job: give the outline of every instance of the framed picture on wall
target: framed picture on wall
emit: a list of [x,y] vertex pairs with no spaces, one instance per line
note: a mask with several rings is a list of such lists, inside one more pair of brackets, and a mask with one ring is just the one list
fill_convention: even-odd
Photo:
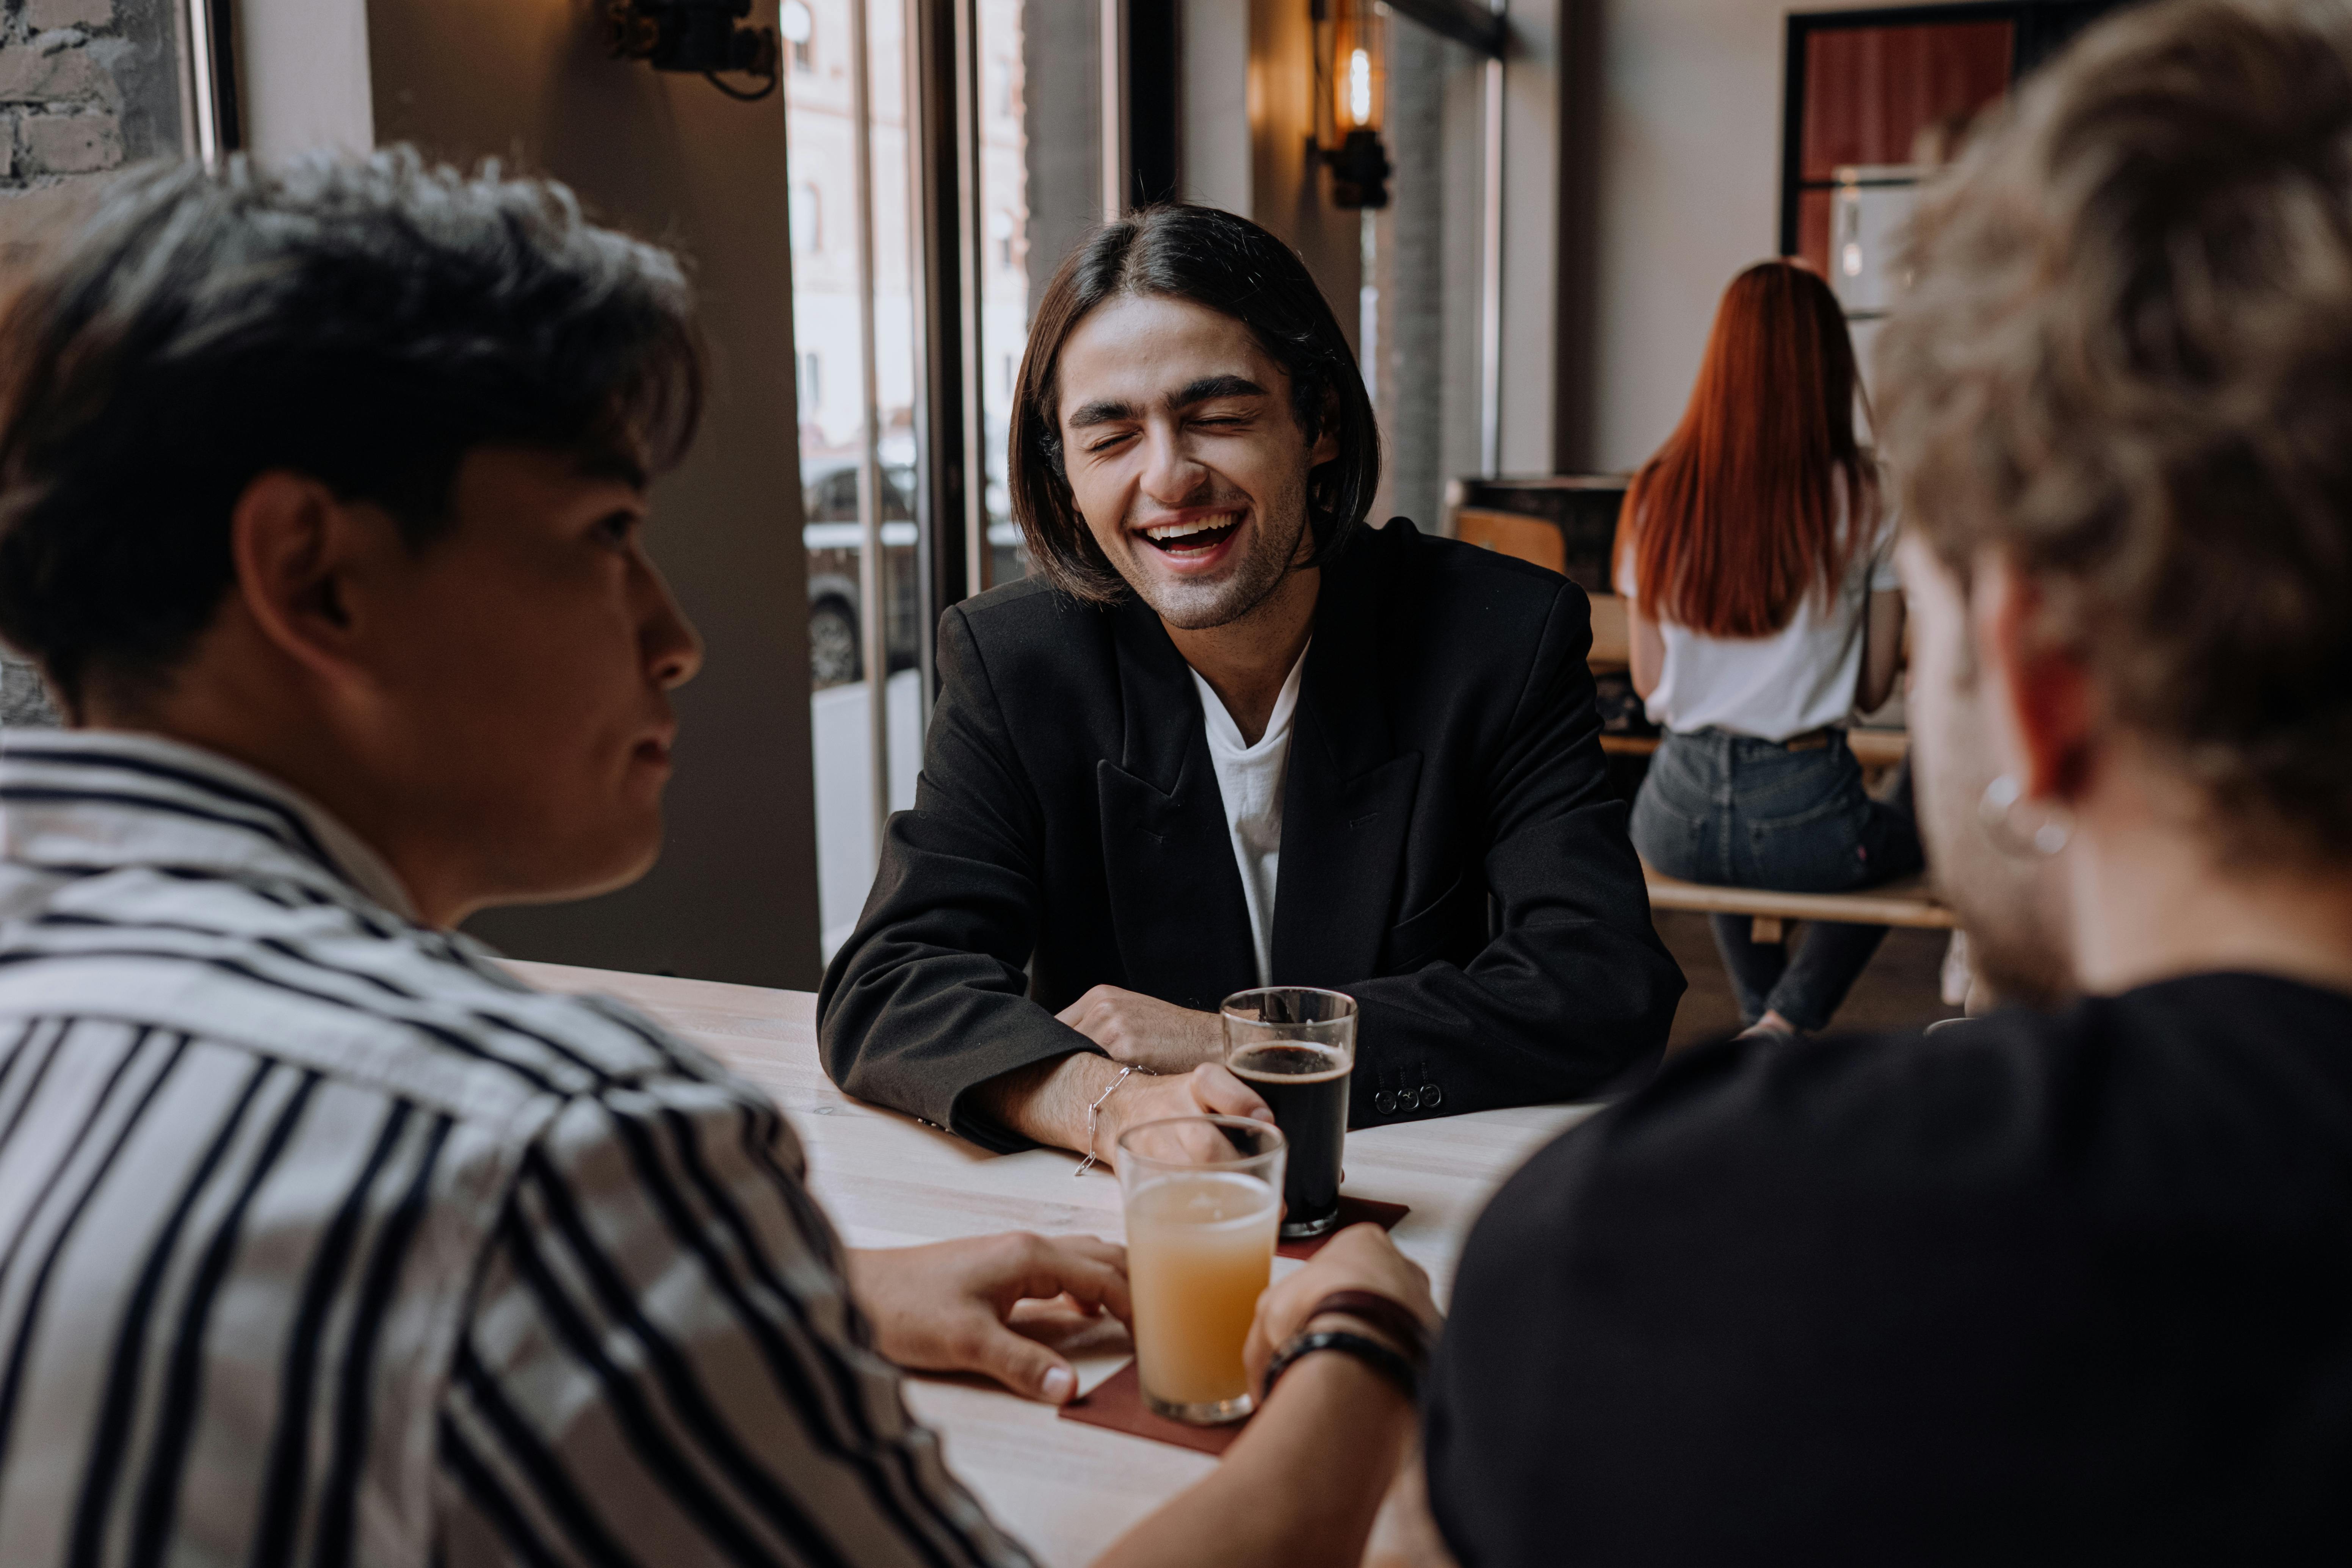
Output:
[[1866,366],[1870,335],[1900,282],[1893,270],[1920,180],[1954,153],[1973,121],[2089,22],[2128,0],[1969,0],[1964,3],[1792,15],[1788,18],[1780,235],[1780,254],[1802,258],[1826,277],[1843,305]]

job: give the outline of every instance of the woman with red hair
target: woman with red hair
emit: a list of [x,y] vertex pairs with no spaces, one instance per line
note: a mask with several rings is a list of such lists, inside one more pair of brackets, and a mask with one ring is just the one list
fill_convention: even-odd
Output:
[[[1819,276],[1794,262],[1768,261],[1748,268],[1726,290],[1686,413],[1674,435],[1636,475],[1621,516],[1615,579],[1629,605],[1633,686],[1666,733],[1633,806],[1633,839],[1653,868],[1692,881],[1798,891],[1846,891],[1918,868],[1920,847],[1907,807],[1871,799],[1844,735],[1851,715],[1881,706],[1894,688],[1905,612],[1891,559],[1895,526],[1875,461],[1855,440],[1856,360],[1840,304]],[[1884,926],[1813,924],[1792,957],[1787,944],[1753,942],[1746,917],[1717,916],[1713,930],[1750,1032],[1809,1033],[1825,1026],[1886,931]]]

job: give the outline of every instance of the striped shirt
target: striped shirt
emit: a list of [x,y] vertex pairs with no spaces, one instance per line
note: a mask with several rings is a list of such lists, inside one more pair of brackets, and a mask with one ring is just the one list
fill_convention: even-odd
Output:
[[772,1105],[688,1047],[613,1001],[531,992],[469,941],[415,924],[397,880],[367,847],[279,784],[209,753],[149,737],[47,731],[0,743],[0,1564],[1021,1564],[1029,1561],[949,1475],[845,1294],[838,1241],[805,1191],[800,1147]]

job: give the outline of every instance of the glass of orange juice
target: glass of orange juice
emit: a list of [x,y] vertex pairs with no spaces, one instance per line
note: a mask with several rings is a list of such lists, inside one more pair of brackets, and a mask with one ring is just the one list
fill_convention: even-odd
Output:
[[1117,1163],[1123,1196],[1135,1342],[1141,1388],[1148,1408],[1164,1416],[1203,1426],[1240,1420],[1254,1408],[1243,1353],[1258,1299],[1268,1283],[1280,1218],[1286,1145],[1276,1126],[1226,1115],[1164,1119],[1129,1129],[1118,1141]]

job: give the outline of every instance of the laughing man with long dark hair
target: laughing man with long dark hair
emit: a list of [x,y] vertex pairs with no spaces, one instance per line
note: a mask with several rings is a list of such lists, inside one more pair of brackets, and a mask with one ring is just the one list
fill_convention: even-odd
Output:
[[1294,252],[1248,220],[1209,208],[1166,205],[1097,229],[1065,264],[1041,301],[1024,363],[1011,431],[1012,501],[1041,574],[950,608],[940,626],[940,684],[915,806],[890,822],[872,899],[824,980],[820,1022],[826,1066],[842,1085],[999,1149],[1038,1141],[1108,1154],[1121,1126],[1158,1115],[1254,1109],[1257,1099],[1220,1067],[1219,1000],[1256,984],[1327,985],[1353,993],[1363,1009],[1349,1121],[1360,1126],[1586,1094],[1663,1044],[1683,981],[1652,931],[1641,872],[1602,767],[1584,595],[1556,574],[1419,532],[1406,521],[1364,528],[1379,474],[1379,437],[1357,364],[1328,306]]

